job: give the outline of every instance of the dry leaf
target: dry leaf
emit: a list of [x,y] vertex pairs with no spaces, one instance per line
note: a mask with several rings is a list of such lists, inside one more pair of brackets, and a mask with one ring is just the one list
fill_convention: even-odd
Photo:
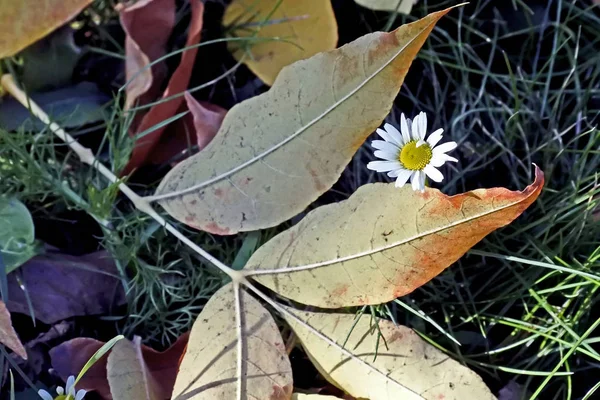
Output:
[[216,105],[204,102],[198,102],[190,93],[186,92],[185,95],[186,104],[193,118],[193,125],[196,136],[196,141],[200,150],[201,150],[207,146],[217,133],[227,112],[226,110]]
[[325,395],[315,394],[308,394],[294,393],[292,397],[292,400],[340,400],[338,397]]
[[[233,284],[228,284],[215,293],[205,306],[193,325],[187,349],[182,361],[173,392],[173,399],[180,400],[188,399],[225,400],[235,399],[238,388],[237,370],[238,344],[235,298]],[[242,289],[239,293],[242,325],[242,373],[241,390],[248,398],[257,399],[288,400],[291,396],[293,383],[290,363],[278,328],[268,311],[256,300]]]
[[125,110],[137,103],[145,104],[156,99],[160,92],[160,86],[167,73],[167,67],[163,61],[140,73],[133,81],[129,82],[136,74],[152,61],[157,59],[166,53],[166,46],[175,23],[175,0],[140,0],[124,8],[120,14],[120,22],[126,34],[125,44],[126,50],[126,79],[129,83],[126,89],[126,95]]
[[10,57],[72,19],[93,0],[0,0],[0,58]]
[[[126,299],[114,260],[107,251],[100,251],[82,256],[73,256],[65,254],[48,252],[33,258],[20,267],[22,278],[35,314],[35,318],[47,324],[51,324],[75,316],[105,314],[115,307],[125,303]],[[7,276],[8,284],[9,300],[7,304],[8,309],[14,312],[29,314],[28,300],[15,275],[11,274]]]
[[355,2],[363,7],[379,11],[386,11],[397,12],[405,14],[410,14],[411,11],[414,4],[418,3],[418,0],[355,0]]
[[392,184],[377,183],[362,186],[346,201],[321,207],[311,212],[297,225],[273,238],[254,253],[244,269],[257,281],[283,296],[307,305],[330,308],[383,303],[411,292],[439,274],[489,233],[512,222],[538,197],[544,182],[543,174],[536,166],[534,183],[522,191],[510,191],[504,188],[480,189],[453,196],[446,196],[436,189],[426,188],[425,193],[415,192],[408,186],[398,189]]
[[[146,162],[147,160],[154,161],[153,152],[162,152],[159,143],[168,126],[163,126],[137,140],[130,159],[122,174],[125,175]],[[185,91],[188,86],[197,52],[197,48],[193,48],[182,53],[181,60],[179,65],[169,80],[167,87],[162,96],[163,99]],[[143,117],[138,125],[134,127],[136,134],[144,131],[175,115],[186,104],[182,96],[153,106]],[[193,46],[199,43],[202,27],[204,7],[202,2],[195,0],[191,0],[191,18],[188,35],[185,47]],[[149,35],[146,25],[144,27],[145,37],[154,38],[154,27]],[[144,102],[154,101],[157,95]],[[157,3],[152,9],[159,11]],[[170,0],[169,7],[174,7]],[[155,0],[154,4],[159,2]],[[168,34],[165,39],[169,38]]]
[[[279,38],[287,41],[230,42],[228,46],[237,60],[241,60],[262,80],[268,85],[272,85],[282,68],[299,60],[305,59],[321,52],[335,49],[338,39],[337,24],[330,0],[233,0],[226,9],[223,19],[223,25],[234,29],[236,24],[242,26],[232,32],[235,37],[251,37],[256,34],[256,38]],[[241,46],[251,46],[248,55]],[[268,22],[261,27],[266,18]]]
[[4,302],[0,300],[0,343],[6,346],[13,351],[23,359],[27,360],[27,353],[17,334],[12,325],[11,317],[9,312]]
[[[178,338],[174,344],[162,353],[142,344],[141,350],[145,364],[152,375],[154,381],[160,383],[160,392],[166,394],[166,399],[170,396],[178,369],[179,361],[188,342],[189,334],[187,333]],[[90,338],[76,338],[63,343],[50,350],[52,365],[62,379],[66,381],[67,377],[71,375],[77,375],[81,369],[93,354],[106,343]],[[95,391],[102,398],[107,400],[112,398],[107,378],[107,357],[103,357],[90,368],[79,382],[77,387],[91,391]]]
[[292,313],[335,342],[354,354],[352,358],[340,351],[338,347],[332,346],[312,333],[294,319],[284,315],[313,362],[328,380],[353,396],[373,400],[414,400],[423,398],[427,400],[490,400],[495,398],[478,375],[424,341],[412,330],[403,326],[396,326],[391,321],[379,320],[379,329],[384,339],[379,337],[370,315],[362,314],[356,322],[356,315],[307,312],[288,309]]
[[202,152],[178,164],[162,181],[154,197],[175,218],[193,227],[217,234],[231,234],[271,227],[294,216],[332,186],[363,141],[377,128],[388,113],[411,63],[436,22],[447,13],[448,9],[430,15],[416,22],[405,25],[390,33],[372,33],[331,52],[322,53],[284,68],[269,92],[238,104],[229,111],[217,136]]
[[142,351],[140,342],[140,338],[136,336],[132,342],[128,340],[121,340],[115,344],[108,357],[107,366],[107,376],[111,394],[114,400],[164,400],[170,398],[170,391],[167,393],[163,393],[160,385],[152,374],[145,362]]

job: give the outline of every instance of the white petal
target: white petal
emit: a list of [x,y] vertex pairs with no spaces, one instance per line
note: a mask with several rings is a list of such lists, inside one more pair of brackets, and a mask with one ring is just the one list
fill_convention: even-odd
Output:
[[401,168],[401,165],[399,161],[372,161],[367,164],[367,168],[378,172],[385,172],[399,168]]
[[444,130],[440,128],[432,133],[427,140],[427,142],[430,146],[431,148],[435,147],[438,142],[442,139],[442,135]]
[[427,143],[427,142],[422,139],[419,139],[416,144],[416,146],[417,148]]
[[424,168],[423,172],[430,178],[434,181],[439,183],[443,180],[443,176],[442,173],[430,164]]
[[420,190],[419,183],[419,171],[415,171],[412,175],[411,177],[411,181],[412,189],[415,191]]
[[420,116],[421,114],[420,125],[421,125],[420,130],[420,137],[421,139],[425,139],[427,128],[427,117],[425,113],[421,111]]
[[385,125],[384,123],[384,128],[387,132],[391,138],[393,142],[401,146],[403,142],[402,137],[400,133],[395,127],[388,123],[386,123]]
[[375,157],[390,161],[398,160],[398,152],[393,152],[378,150],[373,153]]
[[454,162],[458,162],[458,159],[455,158],[451,156],[446,155],[448,154],[443,154],[444,157],[446,161]]
[[46,391],[42,389],[38,390],[38,395],[44,400],[53,400],[54,398]]
[[413,173],[413,172],[409,170],[403,169],[404,170],[399,170],[395,184],[395,187],[403,187],[406,183]]
[[387,142],[392,142],[392,139],[390,135],[383,129],[377,128],[379,129],[376,129],[377,134]]
[[75,397],[75,400],[82,400],[86,394],[87,393],[86,390],[82,389],[80,389],[77,393]]
[[431,159],[429,165],[432,165],[434,167],[441,167],[446,161],[444,157],[443,158],[444,154],[434,154]]
[[69,376],[66,383],[66,387],[65,388],[67,392],[73,387],[74,387],[75,382],[75,378],[72,374],[71,376]]
[[57,394],[62,395],[66,392],[65,391],[63,387],[59,386],[57,386],[56,390]]
[[403,144],[405,144],[411,141],[410,131],[408,125],[407,120],[403,112],[401,115],[401,129],[403,140]]
[[440,145],[432,149],[433,154],[436,154],[445,153],[455,149],[457,147],[457,143],[452,141],[451,142],[447,142]]
[[372,147],[376,148],[374,149],[382,150],[390,152],[399,152],[400,148],[396,145],[389,142],[384,141],[380,140],[375,140],[371,142]]
[[412,131],[413,127],[412,129],[413,121],[409,118],[407,118],[407,123],[410,137],[412,138]]
[[423,193],[425,190],[425,177],[426,179],[425,172],[423,171],[419,171],[420,177],[419,175],[419,179],[420,191]]

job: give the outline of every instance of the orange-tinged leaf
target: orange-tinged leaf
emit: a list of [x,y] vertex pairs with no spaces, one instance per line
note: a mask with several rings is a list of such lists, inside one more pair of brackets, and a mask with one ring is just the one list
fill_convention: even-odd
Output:
[[[205,306],[192,327],[187,349],[183,358],[172,395],[172,399],[217,400],[226,400],[237,399],[237,393],[241,392],[243,399],[287,400],[291,398],[293,385],[291,367],[279,329],[269,312],[255,299],[242,289],[236,297],[234,285],[230,283],[217,291]],[[241,378],[238,378],[238,360],[241,368]],[[241,312],[236,316],[236,308]],[[238,317],[240,324],[238,336]],[[241,347],[241,354],[237,353]]]
[[73,18],[93,0],[0,0],[0,58],[10,57],[69,21]]
[[417,22],[405,25],[390,33],[379,32],[366,35],[336,50],[318,54],[306,60],[299,61],[283,69],[269,92],[240,103],[229,111],[216,137],[203,151],[179,164],[164,178],[152,199],[158,201],[172,216],[193,227],[217,234],[231,234],[274,226],[296,215],[334,184],[356,151],[388,114],[409,66],[437,21],[447,13],[449,9],[430,14]]
[[[479,376],[423,340],[412,330],[385,320],[378,321],[376,328],[371,315],[337,314],[288,310],[340,346],[333,346],[315,335],[300,323],[286,315],[284,317],[296,334],[310,358],[326,379],[354,397],[375,400],[468,400],[489,400],[496,399]],[[352,353],[352,357],[340,350],[341,346]]]
[[[282,68],[299,60],[308,58],[320,52],[335,49],[338,39],[337,24],[330,0],[233,0],[226,9],[223,19],[223,25],[227,27],[242,25],[239,29],[234,30],[233,34],[238,37],[251,37],[256,34],[256,38],[280,38],[288,41],[259,41],[252,45],[248,55],[238,42],[230,42],[229,47],[236,59],[241,60],[262,80],[268,85],[272,85]],[[261,27],[261,25],[267,17],[268,21]],[[246,47],[249,43],[242,42]]]
[[481,189],[453,196],[446,196],[436,189],[426,188],[425,193],[415,192],[409,187],[398,189],[392,184],[371,184],[363,186],[346,201],[321,207],[309,213],[299,224],[275,237],[256,251],[243,269],[257,281],[280,294],[303,304],[331,308],[383,303],[411,292],[435,277],[489,233],[512,222],[538,197],[544,182],[543,174],[536,166],[534,182],[523,191],[512,191],[503,188]]
[[12,325],[11,317],[9,312],[4,302],[0,300],[0,343],[6,346],[13,351],[22,358],[26,360],[27,358],[27,353]]

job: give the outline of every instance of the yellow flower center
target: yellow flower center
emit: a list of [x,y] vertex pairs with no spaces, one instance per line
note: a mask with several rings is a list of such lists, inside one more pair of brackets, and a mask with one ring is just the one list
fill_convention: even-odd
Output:
[[417,141],[411,141],[402,147],[399,157],[399,160],[406,169],[415,171],[424,169],[430,161],[432,157],[432,148],[426,143],[416,147]]

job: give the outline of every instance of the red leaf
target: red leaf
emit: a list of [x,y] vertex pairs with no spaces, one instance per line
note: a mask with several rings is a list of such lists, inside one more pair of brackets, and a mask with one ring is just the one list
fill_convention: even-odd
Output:
[[[170,79],[167,87],[162,97],[163,99],[182,92],[187,88],[191,75],[198,48],[196,48],[185,51],[182,55],[180,63]],[[184,98],[180,96],[164,103],[158,104],[151,108],[149,112],[143,116],[141,123],[130,132],[140,133],[153,126],[175,115],[176,113],[184,103]],[[131,158],[121,175],[126,175],[136,168],[143,164],[147,159],[159,142],[166,128],[162,127],[145,136],[136,143]],[[198,0],[191,0],[191,19],[186,47],[199,43],[202,26],[202,20],[204,8],[203,3]],[[156,34],[152,28],[152,35],[148,36],[154,37]]]
[[[187,345],[189,333],[185,333],[170,347],[162,353],[144,345],[141,346],[144,360],[149,370],[164,393],[171,393],[179,367],[179,361]],[[81,369],[89,359],[104,343],[91,338],[75,338],[51,349],[50,353],[52,365],[62,379],[65,380],[71,375],[77,376]],[[77,387],[90,391],[95,391],[105,400],[112,399],[107,378],[107,354],[93,365],[79,382]]]
[[[164,55],[166,51],[166,46],[175,24],[175,0],[141,0],[124,8],[120,14],[120,22],[126,34],[125,46],[126,50],[126,76],[127,82],[146,65]],[[162,82],[166,78],[167,70],[165,63],[159,63],[139,74],[126,88],[127,96],[125,106],[126,110],[136,104],[145,104],[153,100],[159,95]]]

